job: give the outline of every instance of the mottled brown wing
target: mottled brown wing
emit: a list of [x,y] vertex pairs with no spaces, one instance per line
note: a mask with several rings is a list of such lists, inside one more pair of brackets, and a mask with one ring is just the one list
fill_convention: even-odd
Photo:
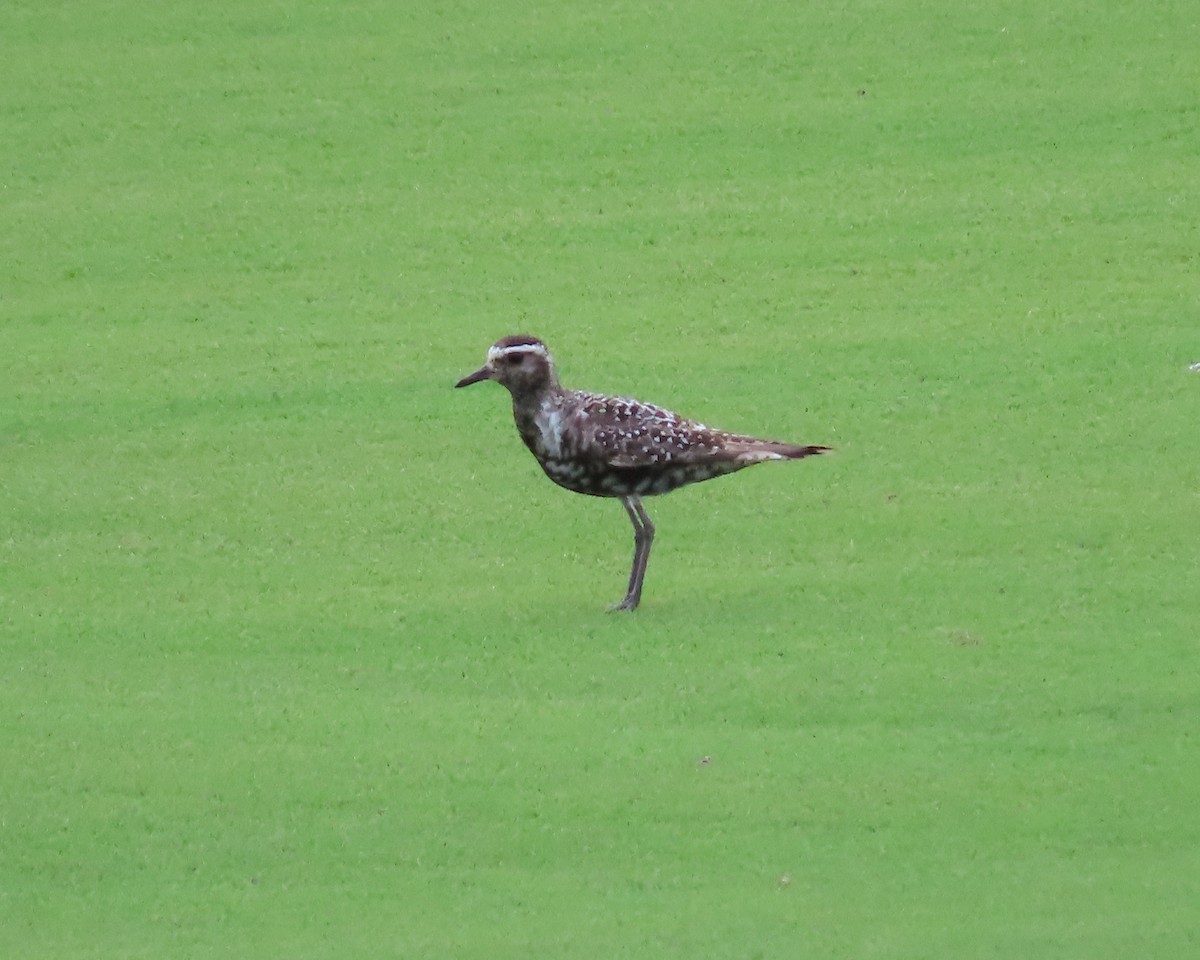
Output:
[[619,468],[647,467],[689,463],[712,456],[716,433],[703,425],[688,421],[661,407],[629,399],[585,394],[573,420],[581,446],[580,453]]
[[824,452],[829,448],[814,446],[802,446],[731,434],[683,418],[661,407],[628,399],[586,394],[576,416],[582,454],[617,468],[638,468],[738,462],[747,464],[772,459],[796,459]]

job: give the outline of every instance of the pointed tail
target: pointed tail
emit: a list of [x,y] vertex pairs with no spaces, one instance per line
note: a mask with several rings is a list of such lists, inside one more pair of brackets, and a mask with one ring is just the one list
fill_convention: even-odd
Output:
[[802,446],[794,445],[780,445],[779,453],[786,459],[800,459],[811,456],[832,452],[832,448],[827,446],[817,445],[806,445]]
[[[739,449],[732,449],[733,459],[750,463],[768,460],[793,460],[831,452],[832,448],[820,445],[797,445],[773,441],[751,440]],[[731,443],[727,449],[734,446]]]

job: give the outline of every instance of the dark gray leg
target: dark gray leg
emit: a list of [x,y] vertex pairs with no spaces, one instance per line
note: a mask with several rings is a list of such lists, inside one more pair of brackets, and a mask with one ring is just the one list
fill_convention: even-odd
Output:
[[640,498],[636,496],[620,498],[634,528],[635,548],[632,566],[626,595],[622,601],[611,608],[614,610],[635,610],[639,603],[648,559],[655,532],[654,526],[643,508]]

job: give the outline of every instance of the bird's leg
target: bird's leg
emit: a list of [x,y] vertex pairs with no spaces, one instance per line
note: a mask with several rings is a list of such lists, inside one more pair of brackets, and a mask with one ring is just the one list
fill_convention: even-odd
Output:
[[641,554],[640,563],[636,572],[636,579],[631,573],[631,586],[633,590],[633,605],[636,606],[640,600],[642,586],[655,533],[655,528],[644,508],[640,499],[635,497],[633,501],[634,508],[641,522]]
[[612,610],[635,610],[639,603],[649,554],[654,537],[655,529],[637,496],[630,496],[620,498],[634,528],[635,548],[626,597],[621,602],[613,606]]
[[654,527],[650,526],[648,535],[646,530],[649,519],[637,497],[621,497],[620,502],[629,516],[630,523],[634,524],[634,562],[629,571],[629,588],[625,590],[625,599],[611,606],[611,610],[634,610],[642,597],[642,577],[646,576],[646,561],[650,548],[650,542],[654,537]]

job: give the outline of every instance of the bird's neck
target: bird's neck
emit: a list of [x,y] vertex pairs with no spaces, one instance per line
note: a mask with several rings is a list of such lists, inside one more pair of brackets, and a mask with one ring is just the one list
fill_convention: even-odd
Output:
[[555,383],[534,390],[514,391],[512,395],[514,417],[518,430],[527,446],[540,459],[547,455],[554,444],[552,435],[556,434],[557,414],[564,391]]
[[507,384],[512,397],[514,411],[521,410],[535,411],[541,408],[547,399],[560,395],[563,391],[552,371],[548,376],[533,383],[521,383]]

